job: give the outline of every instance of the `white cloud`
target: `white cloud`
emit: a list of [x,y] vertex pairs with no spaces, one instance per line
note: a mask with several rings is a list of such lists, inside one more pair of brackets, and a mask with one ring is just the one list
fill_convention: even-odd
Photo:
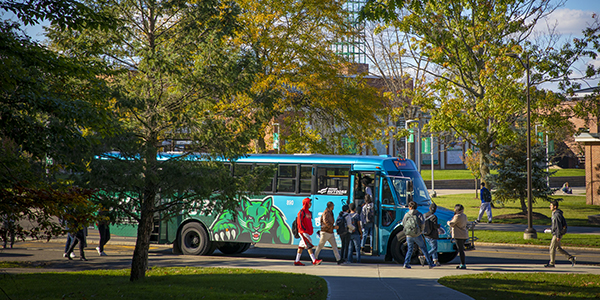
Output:
[[[578,10],[572,9],[565,8],[561,9],[558,9],[551,14],[546,18],[546,22],[550,27],[557,25],[556,29],[558,34],[576,36],[581,36],[583,30],[592,24],[593,20],[592,17],[596,12],[589,10]],[[546,26],[546,24],[538,24],[538,26]]]

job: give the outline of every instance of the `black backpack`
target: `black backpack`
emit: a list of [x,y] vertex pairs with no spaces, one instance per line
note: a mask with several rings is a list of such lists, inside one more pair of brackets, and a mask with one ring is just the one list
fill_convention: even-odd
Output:
[[561,236],[565,235],[567,232],[568,227],[567,225],[566,218],[565,220],[564,216],[560,215],[562,226],[562,228],[560,228],[560,232]]
[[434,231],[437,230],[436,225],[432,219],[433,218],[429,218],[425,220],[424,230],[423,234],[427,236],[429,236],[433,235]]
[[338,226],[337,232],[339,236],[340,235],[348,233],[348,229],[345,216],[342,214],[341,216],[340,214],[336,220],[335,225]]
[[300,235],[298,229],[298,215],[294,221],[293,220],[292,227],[292,233],[295,238],[299,239],[300,237]]

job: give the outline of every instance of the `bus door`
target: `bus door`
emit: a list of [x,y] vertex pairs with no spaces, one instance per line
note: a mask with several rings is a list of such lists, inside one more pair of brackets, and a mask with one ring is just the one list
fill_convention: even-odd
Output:
[[312,209],[315,228],[315,232],[321,229],[320,217],[325,209],[328,202],[330,201],[334,203],[334,219],[337,217],[343,205],[348,203],[350,192],[351,183],[350,180],[350,166],[346,165],[318,165],[316,168],[315,181],[316,179],[316,188],[313,194],[313,204]]
[[411,198],[412,184],[412,179],[407,177],[389,177],[381,176],[378,181],[380,183],[379,212],[378,226],[378,244],[379,249],[386,249],[389,238],[397,224],[401,221],[404,215],[403,211],[406,211],[406,205]]

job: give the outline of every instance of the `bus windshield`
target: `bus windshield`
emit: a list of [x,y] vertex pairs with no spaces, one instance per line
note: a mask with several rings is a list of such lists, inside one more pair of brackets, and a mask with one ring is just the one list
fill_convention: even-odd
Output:
[[[405,206],[407,203],[407,198],[415,202],[420,206],[428,206],[432,203],[427,189],[423,181],[418,179],[421,177],[406,177],[390,176],[391,182],[393,186],[400,204]],[[410,174],[406,173],[414,173],[419,174],[415,172],[403,172],[405,176]]]

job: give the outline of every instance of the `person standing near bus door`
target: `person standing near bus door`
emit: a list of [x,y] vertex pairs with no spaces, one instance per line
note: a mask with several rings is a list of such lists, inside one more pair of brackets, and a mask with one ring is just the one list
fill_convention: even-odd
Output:
[[464,213],[464,206],[460,204],[456,204],[454,210],[454,214],[453,218],[446,223],[451,227],[452,238],[455,239],[460,258],[460,265],[455,268],[459,269],[466,269],[465,248],[464,244],[468,238],[467,221],[468,223],[467,217]]
[[356,264],[361,262],[361,250],[360,246],[362,233],[360,215],[356,213],[356,207],[355,203],[350,203],[349,208],[351,213],[347,217],[348,224],[351,224],[350,228],[354,227],[354,229],[350,230],[350,240],[347,259],[347,263],[352,263],[352,258],[354,250],[357,256]]
[[297,217],[298,221],[297,224],[298,228],[298,232],[300,236],[300,240],[294,265],[297,266],[304,266],[304,264],[300,262],[301,255],[303,250],[307,249],[313,265],[318,265],[323,261],[319,259],[316,259],[313,253],[312,249],[314,246],[309,235],[313,235],[312,215],[310,211],[310,207],[312,206],[311,199],[306,197],[303,201],[303,208],[299,212]]
[[481,203],[479,212],[478,217],[475,222],[478,223],[480,222],[484,212],[486,212],[488,219],[488,223],[492,223],[492,212],[491,208],[492,196],[490,191],[485,186],[485,182],[481,183],[480,195]]
[[349,214],[349,205],[343,205],[342,210],[337,217],[336,222],[337,232],[340,237],[342,245],[341,254],[341,260],[337,262],[340,264],[345,263],[348,255],[348,251],[350,239],[350,234],[348,230],[348,227],[346,219]]
[[420,248],[425,257],[430,269],[436,266],[431,262],[431,258],[427,251],[422,234],[424,226],[424,217],[417,209],[417,203],[411,200],[408,204],[409,211],[404,215],[402,223],[404,232],[406,237],[406,242],[408,247],[407,252],[405,255],[404,268],[409,269],[411,268],[410,263],[415,243]]
[[368,237],[371,245],[370,250],[372,249],[373,241],[372,237],[374,224],[375,215],[374,206],[371,195],[365,195],[365,204],[362,208],[361,219],[363,231],[361,245],[361,250],[364,252],[370,252],[372,251],[365,251],[365,245]]
[[326,242],[329,242],[337,262],[339,265],[341,260],[336,241],[334,234],[334,229],[339,229],[335,224],[335,220],[333,212],[334,207],[334,203],[329,201],[325,210],[322,214],[320,219],[321,225],[321,235],[320,240],[315,252],[315,257],[318,258],[320,252],[323,248]]

